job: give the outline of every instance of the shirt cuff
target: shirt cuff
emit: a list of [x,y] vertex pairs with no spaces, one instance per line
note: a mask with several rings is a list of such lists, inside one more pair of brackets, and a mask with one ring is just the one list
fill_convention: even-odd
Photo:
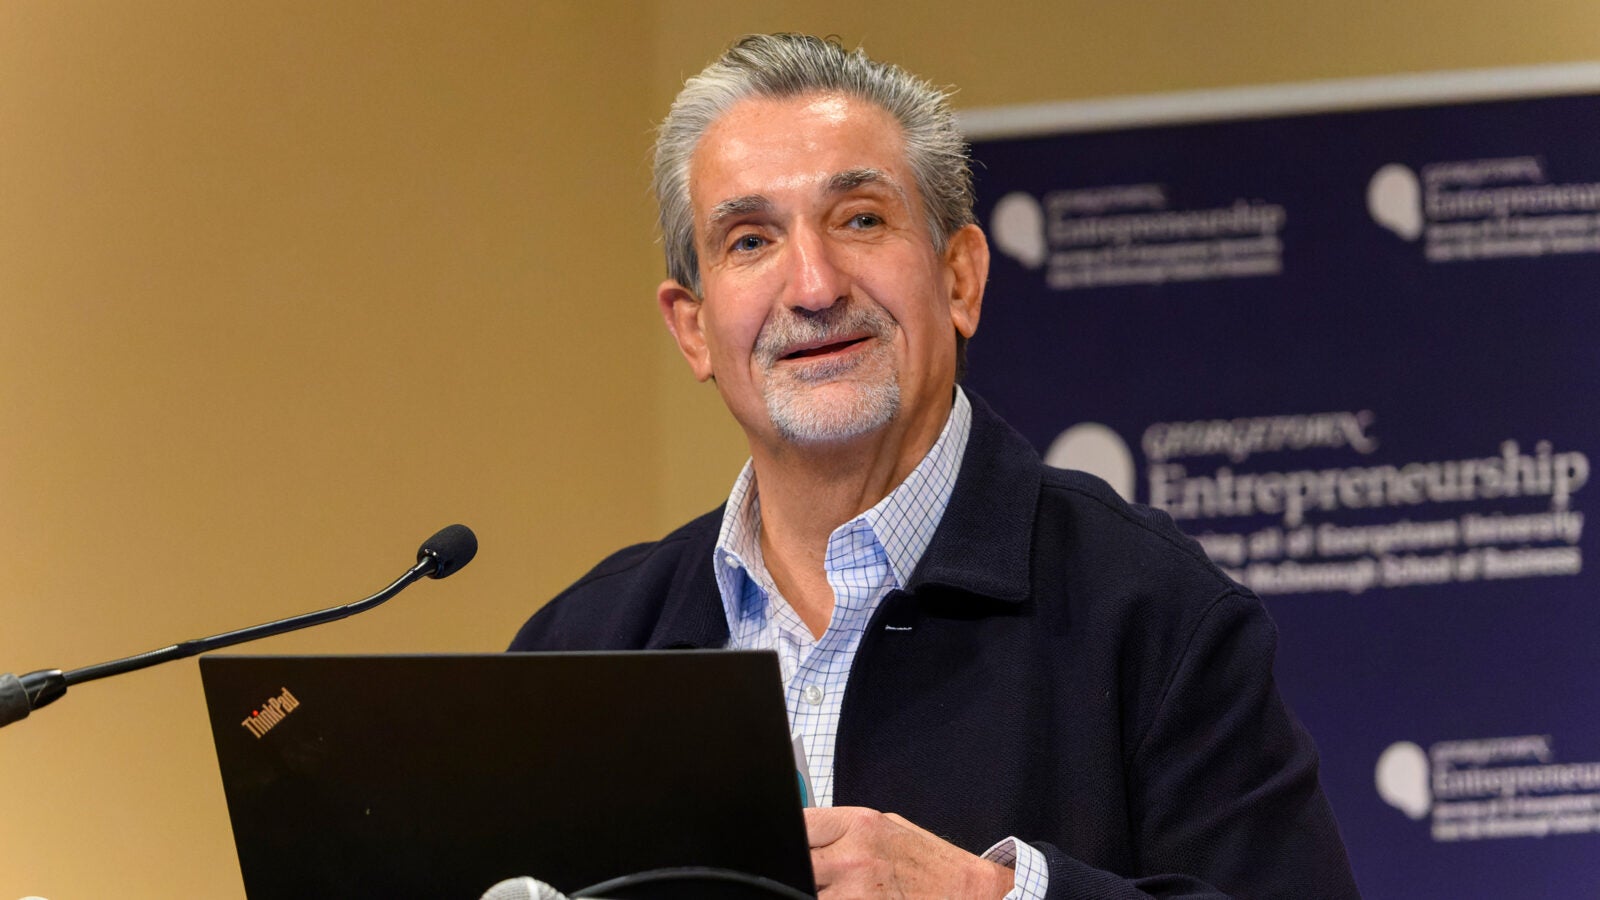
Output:
[[1015,869],[1014,886],[1002,900],[1044,900],[1048,886],[1048,865],[1043,853],[1036,848],[1013,837],[1008,837],[992,846],[981,855],[984,859]]

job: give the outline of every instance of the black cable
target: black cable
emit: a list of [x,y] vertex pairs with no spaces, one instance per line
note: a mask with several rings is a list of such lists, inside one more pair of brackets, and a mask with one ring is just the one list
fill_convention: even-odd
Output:
[[785,898],[789,900],[815,900],[815,896],[798,890],[788,885],[765,878],[733,870],[708,867],[671,867],[644,871],[614,878],[578,891],[569,896],[575,900],[582,898],[599,898],[612,891],[665,882],[716,882],[736,884],[751,888],[765,895]]

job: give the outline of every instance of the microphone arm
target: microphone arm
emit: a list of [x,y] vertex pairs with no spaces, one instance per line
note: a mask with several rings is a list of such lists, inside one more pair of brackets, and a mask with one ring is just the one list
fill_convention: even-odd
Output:
[[380,605],[422,577],[444,578],[468,563],[477,551],[476,537],[465,525],[451,525],[435,534],[418,551],[418,563],[385,589],[360,601],[198,639],[189,640],[125,658],[65,671],[58,669],[40,670],[19,676],[0,674],[0,728],[28,716],[30,712],[56,701],[72,685],[121,674],[237,644],[341,619]]
[[62,696],[69,686],[137,670],[237,644],[341,619],[381,604],[426,574],[434,564],[429,560],[418,564],[387,588],[367,598],[350,604],[265,623],[209,637],[189,640],[120,659],[62,672],[58,669],[42,670],[23,675],[18,679],[27,695],[31,710],[41,708]]

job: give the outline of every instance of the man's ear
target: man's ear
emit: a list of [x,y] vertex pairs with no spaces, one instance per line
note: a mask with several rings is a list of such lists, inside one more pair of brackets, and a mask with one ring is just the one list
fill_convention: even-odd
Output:
[[668,330],[673,336],[697,380],[703,382],[713,377],[714,373],[704,335],[701,318],[701,299],[677,281],[670,279],[661,283],[657,292],[658,305]]
[[945,262],[950,279],[949,296],[952,321],[957,331],[970,339],[977,329],[989,268],[990,254],[985,234],[976,224],[968,224],[950,236],[945,255]]

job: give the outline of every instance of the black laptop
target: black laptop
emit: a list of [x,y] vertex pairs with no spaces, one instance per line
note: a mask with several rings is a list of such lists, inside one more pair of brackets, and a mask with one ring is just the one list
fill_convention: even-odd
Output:
[[250,900],[333,898],[475,900],[495,882],[532,875],[567,893],[633,873],[690,866],[742,873],[814,894],[797,775],[775,655],[724,650],[662,652],[391,656],[210,656],[200,659],[201,674],[246,892]]

